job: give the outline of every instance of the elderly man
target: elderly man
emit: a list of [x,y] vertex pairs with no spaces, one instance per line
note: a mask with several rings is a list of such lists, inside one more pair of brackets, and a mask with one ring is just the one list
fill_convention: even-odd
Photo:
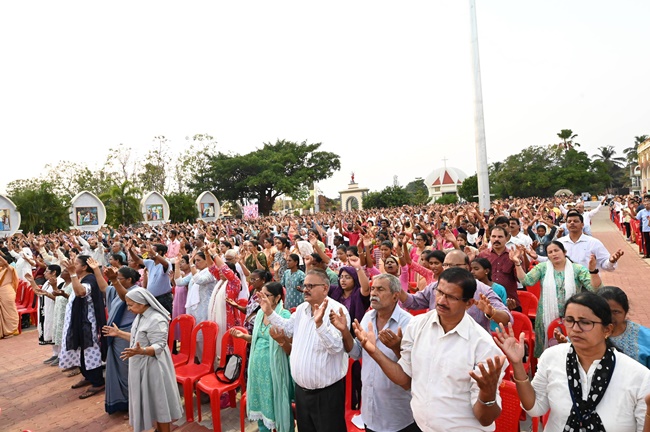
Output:
[[101,231],[97,231],[97,236],[90,237],[87,242],[83,237],[79,236],[78,235],[77,239],[82,247],[81,254],[90,256],[102,266],[106,266],[105,255],[104,257],[106,251],[103,242],[103,235]]
[[[361,415],[365,423],[365,431],[370,432],[385,432],[389,431],[410,432],[420,431],[414,420],[410,405],[411,401],[411,393],[390,381],[378,364],[367,352],[362,350],[361,343],[352,336],[347,325],[344,313],[341,309],[338,313],[330,312],[330,321],[342,333],[345,349],[353,359],[362,358],[363,366],[361,370],[362,396]],[[361,322],[361,328],[366,329],[370,326],[375,334],[379,334],[379,339],[376,343],[377,349],[395,363],[400,357],[400,339],[412,316],[397,305],[399,294],[402,290],[400,280],[395,276],[388,274],[381,274],[374,277],[370,293],[371,310],[365,314]]]
[[501,414],[500,399],[497,390],[503,375],[502,370],[505,358],[488,333],[465,312],[473,305],[477,284],[471,273],[463,268],[450,268],[441,273],[436,291],[436,308],[426,314],[414,317],[405,329],[401,345],[401,358],[395,362],[378,349],[372,324],[365,329],[355,322],[355,333],[362,347],[376,362],[389,379],[406,390],[410,389],[412,394],[411,408],[417,425],[424,431],[456,432],[479,431],[494,431],[494,420]]
[[287,320],[274,312],[269,300],[262,295],[259,300],[260,306],[272,325],[281,328],[288,337],[293,337],[292,354],[290,358],[291,373],[296,385],[295,392],[297,425],[300,432],[326,432],[346,430],[345,416],[345,378],[348,367],[348,356],[345,351],[341,334],[330,322],[327,318],[332,310],[343,311],[348,328],[350,324],[349,314],[343,305],[327,297],[330,284],[326,274],[318,270],[312,270],[307,273],[303,287],[305,300]]
[[[503,303],[496,293],[488,286],[477,280],[477,288],[474,296],[474,300],[468,310],[468,314],[481,326],[490,332],[490,320],[494,320],[497,323],[501,323],[507,326],[509,322],[514,322],[512,317],[507,307]],[[399,299],[404,307],[408,309],[424,309],[428,308],[433,311],[436,307],[437,299],[435,292],[438,284],[435,282],[426,287],[423,291],[413,294],[408,293],[402,290],[399,294]],[[453,268],[462,268],[470,271],[470,261],[467,255],[459,250],[452,250],[445,257],[443,265],[444,269]],[[507,252],[504,256],[508,257]]]

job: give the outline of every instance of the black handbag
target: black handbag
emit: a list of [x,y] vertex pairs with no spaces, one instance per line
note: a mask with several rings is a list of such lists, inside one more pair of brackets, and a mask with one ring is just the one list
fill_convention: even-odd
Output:
[[[241,372],[241,368],[242,360],[241,356],[234,354],[230,354],[226,356],[226,362],[225,367],[221,368],[217,368],[216,374],[216,378],[222,383],[231,384],[235,382],[239,377]],[[220,373],[221,371],[224,378],[221,378]]]

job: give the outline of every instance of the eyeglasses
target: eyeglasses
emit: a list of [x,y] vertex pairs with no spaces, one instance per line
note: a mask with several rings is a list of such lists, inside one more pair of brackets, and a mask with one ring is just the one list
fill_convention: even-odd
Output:
[[316,287],[319,286],[326,286],[326,284],[322,284],[323,283],[319,284],[303,284],[302,286],[303,290],[311,290]]
[[577,320],[570,316],[563,318],[563,322],[567,328],[573,328],[577,324],[580,329],[585,332],[589,332],[593,329],[595,324],[602,324],[602,321],[593,321],[585,319],[581,319]]
[[463,267],[467,265],[465,263],[459,264],[444,263],[441,265],[445,268],[454,267]]
[[436,289],[436,297],[443,297],[447,299],[448,301],[455,302],[463,301],[463,299],[449,294],[445,293],[439,289]]

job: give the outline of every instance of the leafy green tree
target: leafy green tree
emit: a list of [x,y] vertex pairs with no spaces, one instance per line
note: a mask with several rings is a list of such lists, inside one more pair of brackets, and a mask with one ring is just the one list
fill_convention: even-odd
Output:
[[126,181],[118,185],[114,185],[105,193],[99,197],[105,205],[107,216],[107,224],[114,226],[132,224],[141,221],[143,218],[140,208],[140,202],[138,198],[140,195],[140,190],[134,187],[132,183]]
[[188,221],[193,222],[200,216],[196,204],[196,199],[188,193],[177,193],[175,192],[165,196],[165,198],[169,204],[170,212],[170,220],[172,223],[176,223]]
[[196,175],[200,172],[202,168],[208,164],[210,158],[216,156],[215,148],[217,143],[212,135],[207,134],[196,134],[191,137],[186,137],[188,146],[179,156],[173,169],[174,188],[178,193],[190,191],[189,184]]
[[458,189],[458,195],[462,198],[469,202],[478,202],[478,184],[477,175],[475,174],[466,178]]
[[596,160],[600,160],[608,166],[613,167],[622,167],[626,159],[623,157],[615,157],[616,152],[613,146],[602,146],[598,148],[599,152],[591,157]]
[[10,197],[21,214],[21,227],[24,232],[52,232],[61,229],[68,229],[71,223],[68,205],[53,190],[53,185],[47,182],[40,182],[38,183],[24,184],[19,188],[14,188],[10,190]]
[[340,169],[340,160],[338,155],[330,152],[318,151],[322,143],[309,144],[305,141],[298,143],[279,139],[275,144],[264,143],[263,147],[246,155],[218,153],[209,157],[208,163],[198,172],[190,186],[195,191],[209,190],[214,192],[217,196],[226,200],[257,199],[260,214],[268,216],[277,197],[283,194],[291,196],[300,189],[308,186],[315,181],[320,181],[328,178],[336,171]]
[[414,205],[421,205],[425,204],[430,201],[428,189],[424,183],[424,179],[416,179],[407,184],[405,188],[406,191],[411,197],[409,204]]
[[380,192],[372,192],[367,194],[363,199],[363,208],[382,208],[403,206],[411,203],[412,197],[406,190],[405,188],[398,186],[388,186]]
[[164,136],[155,136],[153,140],[155,144],[153,148],[149,150],[144,159],[143,165],[138,177],[140,188],[145,191],[156,191],[163,194],[166,190],[167,182],[167,171],[169,167],[168,159],[170,160],[168,152],[167,144],[169,140]]
[[635,136],[634,145],[623,150],[623,152],[626,156],[628,166],[637,164],[638,156],[637,150],[638,146],[650,138],[650,135],[642,135],[640,136]]
[[435,200],[435,203],[440,204],[454,204],[458,202],[458,196],[455,194],[445,194]]

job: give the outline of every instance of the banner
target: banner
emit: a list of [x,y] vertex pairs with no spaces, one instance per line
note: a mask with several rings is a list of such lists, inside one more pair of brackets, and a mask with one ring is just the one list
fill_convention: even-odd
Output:
[[253,205],[249,205],[243,206],[243,218],[246,219],[256,219],[259,217],[258,210],[258,205],[256,204],[251,204]]

